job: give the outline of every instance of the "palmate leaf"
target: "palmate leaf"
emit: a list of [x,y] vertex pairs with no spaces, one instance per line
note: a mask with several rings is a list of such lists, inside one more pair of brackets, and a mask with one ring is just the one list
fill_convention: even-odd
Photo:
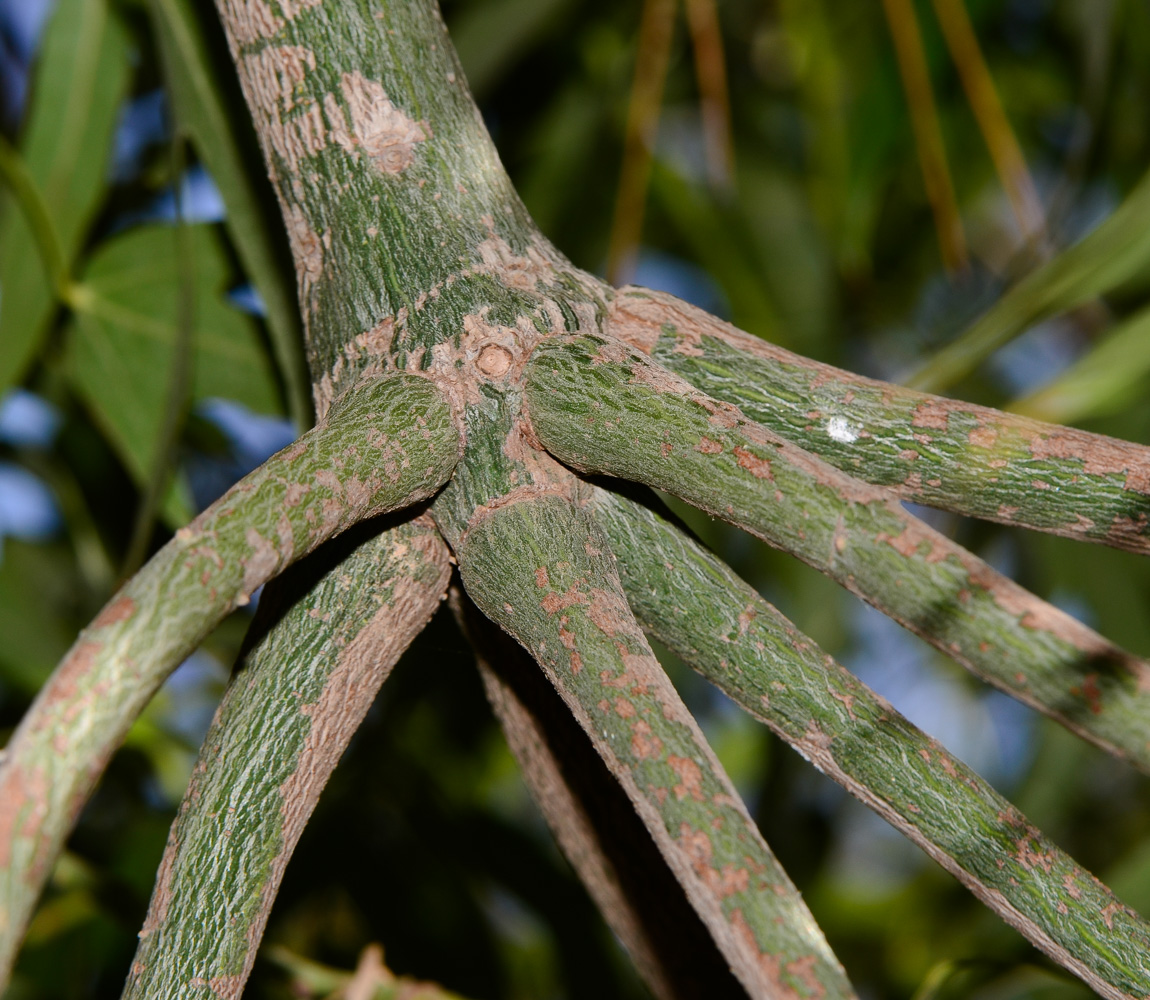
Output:
[[[150,224],[103,243],[89,263],[68,336],[66,363],[69,377],[138,484],[145,484],[156,459],[157,433],[167,406],[167,381],[156,374],[169,371],[177,333],[180,264],[174,228]],[[217,396],[235,400],[260,413],[277,412],[278,392],[267,355],[261,343],[256,322],[225,301],[231,271],[222,242],[210,225],[187,227],[195,285],[192,396],[194,402]],[[180,510],[168,502],[168,519]]]
[[[124,31],[105,0],[60,0],[48,27],[33,83],[33,93],[19,152],[38,186],[69,268],[103,196],[106,184],[108,155],[129,72],[129,54]],[[11,200],[6,200],[0,224],[0,396],[22,376],[36,350],[53,305],[54,293],[26,220]]]

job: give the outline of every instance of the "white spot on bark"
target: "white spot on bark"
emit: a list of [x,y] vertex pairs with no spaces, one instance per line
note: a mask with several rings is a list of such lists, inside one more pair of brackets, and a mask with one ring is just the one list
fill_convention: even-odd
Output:
[[342,76],[341,88],[350,113],[355,146],[367,154],[383,173],[398,174],[411,165],[414,160],[415,144],[427,140],[429,129],[425,123],[418,123],[407,116],[389,100],[381,84],[365,77],[358,71]]
[[859,438],[859,428],[851,424],[845,417],[835,416],[829,419],[827,423],[827,433],[833,440],[848,444],[853,443]]

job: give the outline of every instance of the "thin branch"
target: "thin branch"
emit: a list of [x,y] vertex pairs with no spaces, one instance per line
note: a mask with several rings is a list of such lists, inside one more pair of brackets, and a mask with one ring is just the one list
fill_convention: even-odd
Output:
[[708,394],[739,407],[744,414],[851,475],[892,489],[899,497],[962,514],[1056,534],[1150,555],[1150,448],[873,380],[804,358],[751,336],[671,296],[633,287],[620,290],[613,304],[609,330]]
[[455,610],[475,648],[484,687],[529,789],[563,851],[612,931],[621,940],[653,994],[660,1000],[692,1000],[698,996],[741,998],[747,996],[684,894],[624,792],[545,675],[522,647],[480,614],[465,596],[459,595]]
[[916,13],[911,0],[882,0],[910,113],[912,128],[928,201],[933,213],[942,259],[945,267],[952,273],[965,270],[968,264],[967,251],[960,215],[947,162],[944,144]]
[[858,481],[742,416],[736,407],[712,399],[621,342],[591,335],[548,341],[537,349],[527,371],[526,398],[535,435],[552,454],[580,471],[618,476],[668,491],[711,514],[736,525],[818,569],[984,679],[1112,753],[1150,772],[1150,666],[1024,589],[907,512],[887,491]]
[[1039,239],[1044,235],[1045,225],[1044,210],[1018,141],[1003,108],[993,79],[984,59],[963,0],[933,0],[933,5],[964,90],[1013,211],[1023,240]]
[[123,999],[177,996],[197,981],[238,998],[248,977],[287,863],[328,779],[399,657],[430,619],[446,592],[451,569],[447,548],[427,516],[380,532],[378,524],[352,531],[289,570],[268,588],[252,631],[257,637],[235,674],[209,730],[169,838]]
[[1145,997],[1150,989],[1145,957],[1150,946],[1150,925],[1037,830],[1011,803],[822,651],[717,558],[647,508],[607,491],[597,491],[593,508],[616,553],[625,590],[642,625],[817,767],[897,828],[1052,959],[1077,974],[1101,995],[1113,998]]
[[563,496],[536,496],[495,506],[474,521],[457,550],[464,587],[481,610],[512,635],[537,659],[621,786],[737,977],[752,997],[776,997],[800,991],[831,997],[853,997],[849,983],[800,897],[765,844],[694,721],[654,657],[623,596],[605,538],[592,521]]
[[619,284],[632,278],[640,239],[653,153],[656,141],[662,98],[668,67],[674,23],[675,0],[645,0],[636,45],[636,62],[624,139],[624,154],[608,251],[607,274],[610,284]]
[[460,440],[448,404],[430,380],[413,375],[399,374],[368,382],[333,405],[328,420],[267,461],[184,528],[122,588],[81,635],[38,696],[12,738],[0,766],[0,981],[6,977],[28,918],[59,849],[114,750],[167,675],[236,607],[247,603],[257,588],[327,539],[359,521],[427,498],[448,478],[458,459]]

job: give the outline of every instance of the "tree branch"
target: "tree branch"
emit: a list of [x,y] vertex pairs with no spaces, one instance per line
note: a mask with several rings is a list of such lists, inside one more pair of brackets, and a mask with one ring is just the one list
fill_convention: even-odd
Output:
[[1034,828],[1014,806],[832,659],[712,554],[649,509],[606,490],[597,490],[592,507],[617,556],[623,586],[642,626],[810,761],[903,833],[1030,941],[1105,997],[1144,997],[1150,989],[1145,959],[1150,941],[1150,925]]
[[641,350],[704,392],[739,407],[746,415],[853,476],[889,488],[905,499],[966,515],[1150,554],[1150,450],[1145,446],[1051,424],[858,376],[775,347],[664,293],[633,287],[620,290],[612,305],[608,331]]
[[456,614],[476,648],[479,668],[487,695],[525,779],[556,840],[608,924],[623,944],[654,995],[661,1000],[693,1000],[697,997],[743,999],[747,995],[692,907],[624,792],[550,682],[523,648],[478,612],[471,601],[460,595]]
[[1046,713],[1090,741],[1150,772],[1150,664],[1126,653],[1068,615],[1037,598],[904,510],[886,491],[857,481],[744,417],[735,406],[717,402],[619,341],[583,336],[548,341],[537,349],[527,371],[526,399],[534,432],[551,453],[581,471],[619,476],[666,490],[710,513],[739,526],[823,572],[984,679]]
[[398,658],[431,617],[445,593],[451,570],[447,549],[430,520],[425,516],[386,530],[366,523],[292,568],[269,588],[252,631],[257,638],[234,676],[207,735],[170,835],[123,998],[175,997],[194,984],[209,986],[218,995],[239,996],[249,975],[287,863],[326,782]]
[[568,500],[552,495],[507,502],[474,521],[457,549],[464,586],[481,610],[514,636],[536,658],[628,796],[667,863],[742,984],[753,997],[776,997],[801,990],[831,997],[853,997],[853,991],[804,904],[757,831],[695,723],[658,664],[625,602],[602,532]]
[[403,374],[370,381],[337,402],[327,420],[243,479],[178,534],[120,591],[78,638],[17,729],[0,764],[0,980],[5,978],[28,918],[59,849],[112,753],[163,680],[227,614],[293,561],[355,522],[426,499],[448,478],[457,461],[461,442],[446,400],[427,378]]

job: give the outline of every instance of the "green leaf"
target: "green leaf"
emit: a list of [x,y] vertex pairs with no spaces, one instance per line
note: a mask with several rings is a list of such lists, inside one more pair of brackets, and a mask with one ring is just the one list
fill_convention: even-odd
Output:
[[541,38],[572,5],[570,0],[490,0],[486,3],[469,5],[451,24],[451,36],[473,93],[479,99],[491,91],[517,59],[536,48]]
[[272,234],[283,230],[280,218],[265,211],[246,167],[234,122],[228,115],[200,28],[188,0],[151,0],[153,23],[162,52],[167,82],[180,126],[187,132],[220,191],[227,210],[226,224],[243,266],[266,304],[270,338],[285,387],[289,413],[301,431],[311,424],[311,402],[295,293],[294,276],[287,256],[277,251]]
[[1088,353],[1046,386],[1012,404],[1008,409],[1026,416],[1057,423],[1073,423],[1087,418],[1120,413],[1145,392],[1144,381],[1150,369],[1150,309],[1143,309],[1116,327]]
[[68,648],[74,635],[74,624],[66,617],[72,568],[62,550],[55,546],[35,545],[12,538],[3,539],[3,554],[0,560],[0,636],[0,677],[6,685],[12,685],[30,696],[38,690]]
[[[76,317],[70,329],[66,356],[68,375],[137,483],[145,484],[156,459],[157,433],[165,410],[168,378],[176,335],[179,295],[179,267],[174,230],[166,225],[143,226],[107,242],[93,255],[78,298]],[[265,414],[278,411],[278,391],[254,320],[229,305],[223,296],[232,272],[222,243],[211,226],[189,226],[196,290],[193,323],[193,401],[224,396]]]
[[[31,101],[20,150],[28,170],[38,184],[69,268],[106,191],[107,160],[119,109],[128,82],[129,54],[123,28],[110,12],[106,0],[60,0],[46,34],[33,84]],[[0,395],[21,377],[37,348],[53,306],[53,293],[32,233],[20,212],[6,198],[0,226]]]
[[1146,175],[1117,210],[1080,242],[1068,248],[1016,284],[987,313],[957,339],[937,353],[905,383],[914,389],[937,392],[974,370],[982,360],[1038,322],[1081,305],[1128,282],[1150,267],[1150,174]]

